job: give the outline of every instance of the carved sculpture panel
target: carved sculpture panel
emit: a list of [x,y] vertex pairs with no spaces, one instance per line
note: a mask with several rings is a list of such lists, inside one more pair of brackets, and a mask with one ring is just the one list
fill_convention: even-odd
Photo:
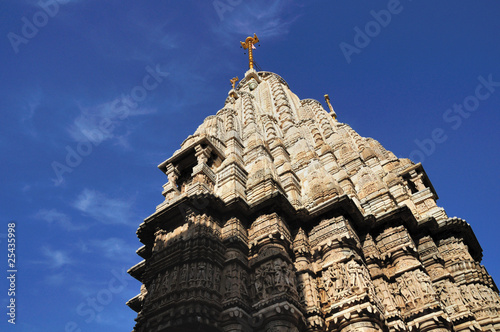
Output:
[[371,295],[375,295],[375,289],[368,271],[366,267],[353,260],[346,263],[335,263],[327,269],[323,271],[319,283],[321,286],[323,294],[322,298],[322,302],[331,304],[348,298],[353,295],[361,294],[366,292]]
[[259,300],[268,300],[272,295],[284,293],[288,292],[297,295],[296,278],[293,265],[286,262],[280,258],[275,259],[263,264],[255,269],[252,280],[253,288],[253,298]]
[[401,308],[414,309],[436,300],[436,293],[432,286],[430,279],[427,274],[426,274],[420,270],[414,270],[403,274],[402,276],[396,278],[398,284],[394,284],[392,289],[393,293]]

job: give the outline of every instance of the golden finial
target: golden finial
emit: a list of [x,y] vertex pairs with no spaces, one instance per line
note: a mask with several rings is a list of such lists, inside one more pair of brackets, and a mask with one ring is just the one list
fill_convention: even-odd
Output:
[[246,38],[245,42],[240,42],[244,50],[248,49],[249,59],[249,68],[252,69],[253,69],[254,62],[253,59],[253,49],[255,48],[254,45],[255,44],[259,42],[259,40],[255,32],[253,37],[250,36]]
[[230,81],[232,85],[232,89],[234,90],[236,82],[240,79],[237,77],[235,77],[230,80]]
[[337,116],[331,104],[329,95],[327,94],[325,94],[324,97],[327,104],[330,110],[331,117],[332,116],[335,120],[337,117]]

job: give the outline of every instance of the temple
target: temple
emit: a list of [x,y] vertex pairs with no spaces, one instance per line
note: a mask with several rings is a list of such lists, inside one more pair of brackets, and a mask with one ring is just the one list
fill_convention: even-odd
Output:
[[[328,112],[317,99],[301,99],[292,92],[284,79],[274,73],[254,70],[251,56],[249,69],[239,83],[234,79],[223,108],[207,118],[170,158],[160,164],[159,168],[169,178],[162,191],[165,200],[139,226],[137,234],[142,245],[136,253],[144,259],[128,271],[143,284],[138,295],[126,303],[138,313],[134,332],[195,332],[294,332],[457,331],[500,331],[500,299],[496,285],[481,263],[482,250],[469,224],[463,219],[448,217],[444,209],[436,205],[438,195],[421,164],[397,157],[374,139],[362,137],[347,124],[339,122],[327,95]],[[257,35],[244,42],[250,55]]]

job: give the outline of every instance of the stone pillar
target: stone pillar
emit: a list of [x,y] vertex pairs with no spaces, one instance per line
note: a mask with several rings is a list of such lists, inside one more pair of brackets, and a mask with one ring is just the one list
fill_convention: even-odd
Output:
[[204,214],[189,212],[183,225],[169,231],[161,229],[155,233],[155,241],[152,256],[148,259],[144,281],[147,291],[141,316],[145,322],[138,321],[136,328],[138,332],[144,332],[153,330],[178,329],[185,331],[195,331],[200,328],[206,331],[212,331],[218,327],[220,313],[222,309],[221,304],[220,283],[224,249],[220,236],[220,226],[215,218]]
[[343,216],[325,219],[312,229],[309,235],[309,239],[316,265],[316,274],[318,279],[319,295],[321,306],[328,330],[339,331],[355,331],[359,328],[368,331],[383,331],[382,327],[384,319],[382,305],[377,299],[374,286],[369,272],[363,261],[361,244],[349,221]]
[[[466,306],[468,306],[482,329],[488,331],[500,327],[500,298],[498,294],[498,290],[484,267],[472,257],[468,247],[459,235],[442,237],[438,243],[438,249],[444,260],[444,265],[447,271],[449,271],[460,290],[461,294]],[[456,222],[460,223],[462,219],[457,219]]]
[[253,286],[252,293],[252,307],[255,312],[255,316],[262,325],[254,327],[255,331],[259,331],[263,327],[263,331],[292,331],[294,327],[304,327],[304,315],[300,307],[295,269],[292,263],[290,250],[292,242],[291,235],[285,222],[276,212],[268,215],[260,215],[252,225],[249,231],[250,253],[251,282]]
[[399,310],[395,299],[391,292],[390,281],[384,272],[379,250],[376,245],[371,234],[367,233],[365,236],[363,244],[363,253],[374,284],[378,300],[382,305],[386,324],[390,331],[393,332],[399,331],[404,325],[404,319]]
[[295,267],[297,271],[297,286],[300,303],[305,309],[306,314],[307,330],[309,332],[324,331],[326,326],[322,316],[317,285],[314,275],[314,271],[311,262],[311,252],[308,238],[302,228],[300,228],[297,233],[294,240],[293,247],[295,255]]
[[200,144],[195,146],[196,153],[195,153],[198,163],[194,168],[193,166],[192,181],[187,190],[187,194],[191,196],[196,194],[209,193],[213,192],[216,179],[215,173],[213,171],[207,164],[211,156],[212,148],[209,146],[204,147],[204,146]]
[[162,194],[165,198],[166,201],[170,200],[179,195],[180,194],[180,190],[179,190],[177,181],[180,175],[178,168],[171,163],[170,163],[166,165],[166,175],[168,176],[168,180],[170,180],[162,187],[164,188]]
[[250,283],[248,269],[248,237],[246,228],[238,218],[232,218],[227,221],[222,230],[222,238],[226,247],[224,267],[222,283],[223,305],[222,320],[221,324],[223,331],[227,332],[246,331],[252,331],[250,325],[251,319],[248,311],[250,298],[250,291],[249,287]]
[[424,236],[419,239],[418,250],[420,259],[424,266],[432,281],[433,285],[436,290],[438,298],[449,317],[454,327],[454,330],[458,332],[467,332],[475,329],[480,328],[473,314],[465,304],[465,301],[460,292],[460,290],[451,275],[444,266],[444,260],[431,236]]
[[452,329],[448,316],[443,312],[430,278],[418,258],[417,249],[408,231],[404,225],[394,227],[388,227],[380,231],[375,240],[380,253],[381,258],[384,263],[384,272],[388,277],[391,282],[390,287],[397,306],[403,317],[407,328],[412,331],[416,330],[424,332],[431,331],[451,331]]

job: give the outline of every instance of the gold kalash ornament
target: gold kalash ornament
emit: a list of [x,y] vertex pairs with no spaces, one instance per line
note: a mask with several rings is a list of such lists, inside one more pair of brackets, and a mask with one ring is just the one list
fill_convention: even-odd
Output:
[[240,42],[243,49],[247,50],[248,48],[249,62],[249,68],[252,69],[253,69],[254,62],[253,59],[253,49],[256,47],[252,46],[260,41],[259,40],[255,32],[253,37],[250,36],[246,38],[245,42]]

